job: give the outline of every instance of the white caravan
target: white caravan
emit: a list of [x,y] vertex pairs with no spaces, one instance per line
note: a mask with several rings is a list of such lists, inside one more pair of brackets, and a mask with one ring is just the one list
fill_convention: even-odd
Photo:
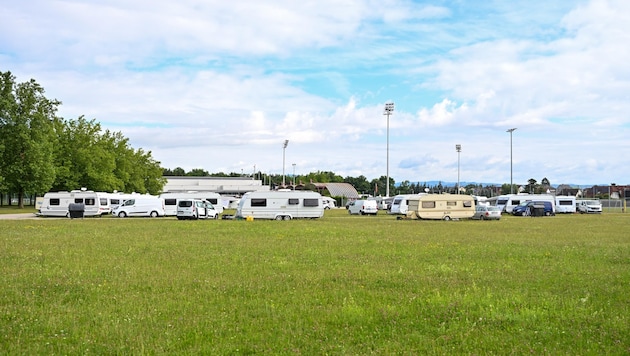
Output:
[[409,194],[405,194],[407,195],[398,195],[394,196],[391,204],[391,208],[389,209],[387,213],[390,214],[396,214],[406,215],[408,210],[408,199],[415,196],[416,195]]
[[158,197],[149,195],[139,195],[132,198],[125,200],[122,205],[121,205],[112,212],[113,215],[123,218],[128,217],[160,217],[165,215],[164,210],[164,200]]
[[325,209],[329,209],[336,208],[336,200],[333,198],[325,196],[322,197],[322,201],[324,208]]
[[426,195],[410,197],[408,200],[408,207],[407,218],[416,219],[437,219],[446,220],[472,218],[475,212],[474,198],[469,195],[447,194],[426,194]]
[[552,204],[552,208],[554,213],[556,212],[555,204],[555,200],[554,196],[545,194],[508,194],[506,195],[502,195],[498,197],[496,202],[496,206],[500,208],[502,212],[509,213],[511,214],[514,207],[524,202],[533,201],[547,201]]
[[74,191],[49,192],[44,195],[38,215],[50,217],[70,217],[69,204],[83,204],[84,208],[83,216],[100,216],[109,214],[111,210],[107,197],[107,193],[105,193],[83,190],[72,190]]
[[321,218],[324,213],[324,208],[321,195],[319,193],[310,191],[258,191],[245,193],[242,197],[236,211],[235,218],[271,219],[280,220],[289,220],[297,218]]
[[575,196],[555,196],[556,213],[576,213],[577,209],[576,198]]
[[209,192],[198,191],[194,192],[170,192],[162,193],[159,197],[164,199],[165,207],[165,214],[168,216],[177,216],[177,201],[180,199],[198,199],[205,200],[211,203],[219,214],[223,213],[224,208],[223,201],[223,197],[219,194],[215,192]]

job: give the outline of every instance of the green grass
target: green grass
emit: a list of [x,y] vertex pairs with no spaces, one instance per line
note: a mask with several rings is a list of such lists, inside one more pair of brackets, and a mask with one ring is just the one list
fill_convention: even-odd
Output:
[[32,206],[25,206],[25,207],[21,209],[14,205],[12,206],[1,206],[0,209],[0,214],[11,214],[32,213],[36,213],[37,210]]
[[376,217],[348,216],[345,210],[334,210],[320,220],[288,221],[178,221],[174,219],[74,219],[0,220],[0,284],[0,354],[450,354],[629,354],[630,348],[630,227],[628,214],[574,215],[539,218],[504,217],[501,221],[398,221],[384,214]]

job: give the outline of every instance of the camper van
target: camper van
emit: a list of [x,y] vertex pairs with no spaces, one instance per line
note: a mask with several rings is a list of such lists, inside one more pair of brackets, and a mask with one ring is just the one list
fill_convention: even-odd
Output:
[[415,196],[408,198],[408,205],[407,218],[416,219],[428,219],[447,220],[472,218],[475,212],[474,198],[469,195],[447,194],[427,194],[420,196]]
[[84,208],[83,217],[108,215],[111,211],[107,197],[107,193],[97,192],[85,190],[71,190],[73,191],[49,192],[44,195],[38,215],[48,217],[70,217],[69,204],[83,204]]
[[224,208],[222,196],[215,192],[208,192],[199,191],[195,192],[169,192],[163,193],[158,197],[164,199],[165,209],[165,214],[168,216],[177,216],[177,201],[180,199],[198,199],[205,200],[211,203],[219,214],[223,213]]
[[117,208],[111,213],[114,215],[122,218],[129,217],[158,217],[165,216],[164,209],[164,200],[158,197],[149,195],[140,195],[126,200]]
[[556,213],[576,213],[577,211],[576,196],[555,196]]
[[408,206],[408,200],[409,198],[415,196],[411,194],[406,194],[408,195],[398,195],[394,196],[392,202],[390,210],[387,212],[388,214],[399,215],[405,215],[407,214]]
[[496,205],[498,207],[505,213],[512,213],[514,207],[522,203],[532,201],[546,201],[551,203],[554,214],[555,214],[555,200],[554,196],[545,194],[508,194],[506,195],[502,195],[497,198]]
[[321,218],[324,213],[324,209],[322,201],[322,197],[319,193],[310,191],[257,191],[245,193],[242,197],[236,211],[235,218],[271,219],[280,220],[289,220],[297,218]]

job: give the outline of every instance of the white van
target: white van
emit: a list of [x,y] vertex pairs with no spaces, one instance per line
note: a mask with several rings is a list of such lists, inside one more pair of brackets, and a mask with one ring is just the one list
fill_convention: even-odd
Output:
[[211,203],[207,201],[199,199],[179,199],[177,205],[177,216],[176,214],[178,220],[191,219],[197,220],[198,219],[217,219],[219,215],[217,211]]
[[602,205],[600,201],[591,199],[592,200],[578,200],[577,203],[577,208],[579,212],[583,214],[586,213],[602,213]]
[[376,200],[356,200],[349,204],[348,209],[349,214],[353,215],[354,214],[367,215],[365,214],[373,215],[377,215],[378,211],[378,205]]
[[322,197],[319,193],[310,191],[257,191],[245,193],[242,197],[239,202],[235,216],[237,219],[242,218],[264,219],[287,220],[298,218],[321,218],[324,214],[324,209],[322,201]]
[[167,192],[160,194],[160,198],[164,199],[166,216],[177,216],[178,205],[177,203],[179,199],[198,199],[205,200],[211,203],[219,214],[223,213],[224,208],[223,201],[223,197],[219,194],[215,192],[210,192],[197,191],[193,192]]
[[436,219],[447,220],[467,218],[472,218],[475,212],[474,198],[469,195],[447,194],[428,194],[420,196],[408,198],[408,207],[407,218],[416,219]]
[[117,208],[111,213],[114,215],[122,218],[129,217],[160,217],[165,216],[164,207],[164,200],[155,196],[143,195],[141,196],[137,196],[126,200]]

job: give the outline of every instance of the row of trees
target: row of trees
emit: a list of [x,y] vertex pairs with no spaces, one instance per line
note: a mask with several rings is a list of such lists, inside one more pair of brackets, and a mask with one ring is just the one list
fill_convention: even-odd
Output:
[[16,194],[21,208],[24,194],[41,194],[49,191],[72,190],[84,187],[97,191],[114,191],[158,194],[165,184],[160,163],[154,160],[150,152],[130,147],[129,140],[120,133],[102,129],[100,124],[93,120],[87,120],[82,116],[75,120],[66,119],[56,116],[61,101],[46,98],[44,89],[33,79],[23,83],[17,83],[11,72],[0,72],[0,192],[6,194]]
[[[289,186],[293,185],[294,180],[296,185],[307,184],[312,182],[323,183],[348,183],[355,187],[358,192],[364,194],[381,195],[385,195],[387,180],[387,176],[382,176],[376,179],[368,180],[365,176],[361,175],[357,177],[343,177],[332,172],[328,171],[317,171],[305,175],[285,176],[285,184]],[[453,185],[446,185],[441,182],[435,183],[402,181],[398,185],[391,176],[389,180],[390,190],[390,195],[401,194],[415,194],[427,191],[434,193],[457,193],[457,187]],[[492,185],[472,184],[467,184],[466,186],[462,186],[461,193],[485,196],[495,196],[499,194],[506,194],[510,193],[510,184],[504,184],[500,187]],[[202,169],[194,169],[187,172],[182,167],[178,167],[174,169],[164,169],[163,176],[232,177],[243,177],[243,173],[226,173],[222,172],[216,173],[210,173]],[[282,187],[283,175],[267,175],[257,171],[254,178],[263,180],[264,184],[268,184],[275,187]],[[519,188],[515,184],[512,188],[513,192],[517,192]]]

